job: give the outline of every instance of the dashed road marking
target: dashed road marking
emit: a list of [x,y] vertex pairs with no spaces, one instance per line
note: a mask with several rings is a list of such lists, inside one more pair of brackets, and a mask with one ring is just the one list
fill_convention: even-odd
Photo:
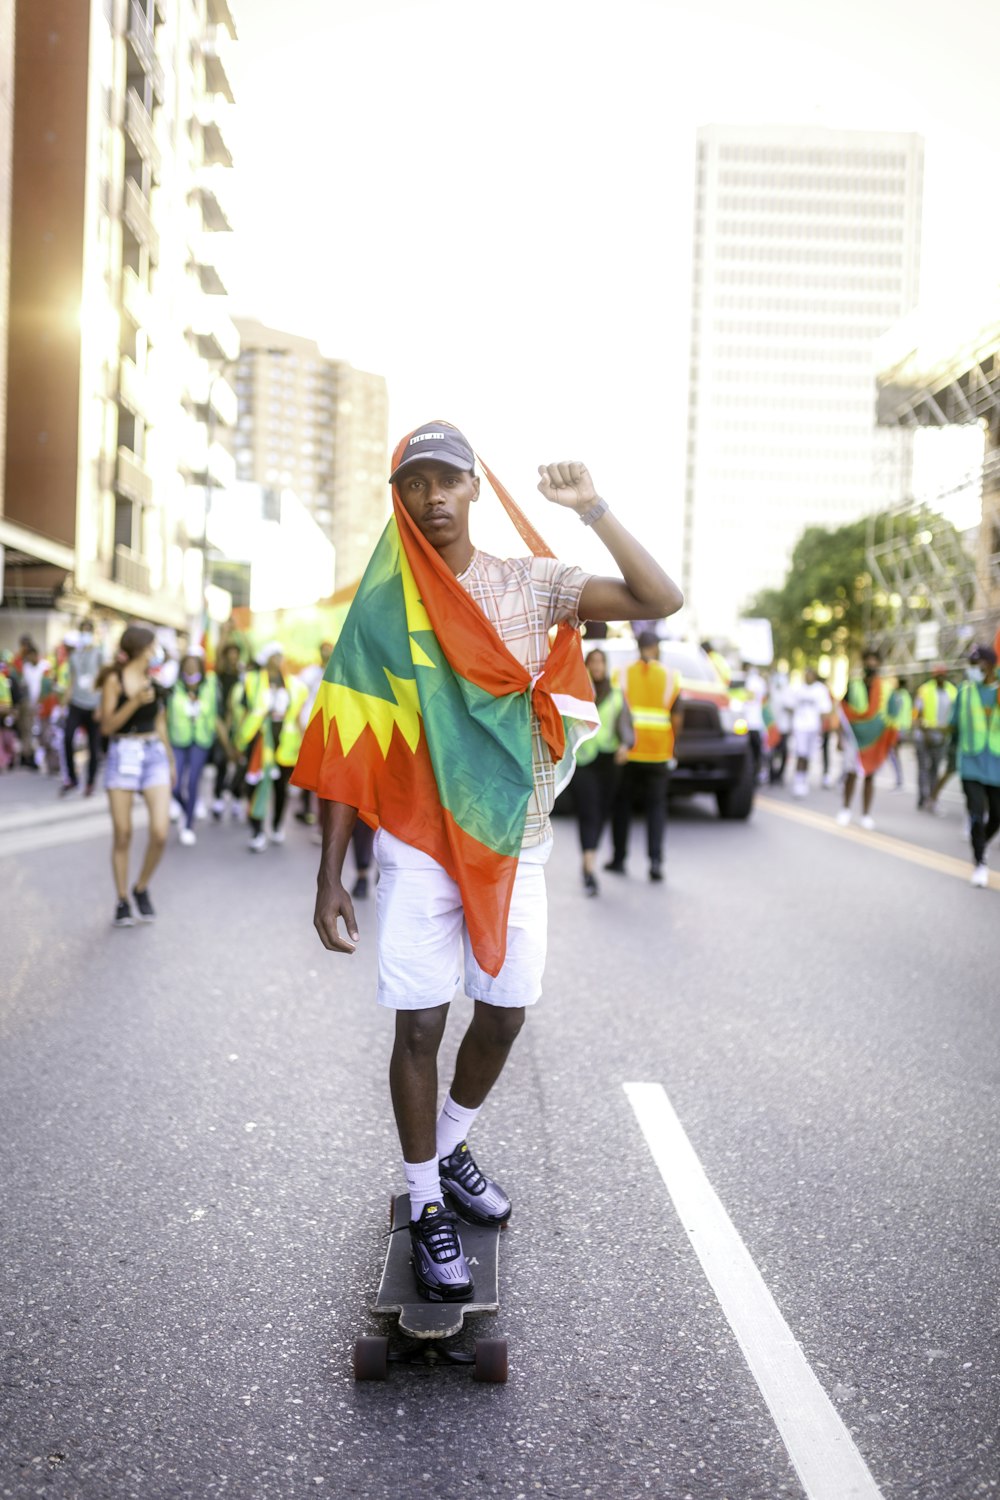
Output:
[[698,1158],[661,1084],[625,1083],[625,1091],[684,1228],[771,1413],[808,1500],[883,1500],[880,1492],[852,1438],[802,1352],[740,1236],[708,1180]]
[[[755,802],[755,810],[762,810],[833,836],[873,848],[878,851],[968,882],[971,874],[971,863],[876,831],[865,831],[850,825],[842,827],[830,816],[768,798],[758,798]],[[989,887],[1000,891],[1000,877],[992,871],[989,877]]]

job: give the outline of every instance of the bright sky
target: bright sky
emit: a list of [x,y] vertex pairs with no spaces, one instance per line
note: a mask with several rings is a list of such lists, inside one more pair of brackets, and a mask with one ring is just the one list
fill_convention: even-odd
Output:
[[[995,277],[1000,212],[991,157],[1000,20],[998,0],[970,0],[950,10],[928,0],[841,0],[833,7],[787,0],[699,0],[504,0],[233,0],[241,37],[232,68],[238,101],[239,236],[234,237],[230,279],[234,310],[319,340],[326,353],[388,377],[392,438],[434,416],[457,422],[567,560],[600,567],[600,544],[534,493],[538,462],[582,457],[618,512],[679,574],[695,131],[703,123],[807,123],[921,132],[926,140],[923,296]],[[476,539],[492,541],[484,505]]]

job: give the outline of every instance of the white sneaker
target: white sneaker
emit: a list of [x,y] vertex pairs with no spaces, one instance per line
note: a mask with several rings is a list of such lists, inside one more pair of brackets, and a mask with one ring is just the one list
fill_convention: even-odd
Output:
[[251,852],[262,852],[266,850],[268,841],[265,833],[263,831],[252,836],[249,843],[249,848]]
[[246,810],[244,804],[238,800],[234,800],[231,807],[230,812],[231,819],[239,824],[245,822]]
[[849,808],[843,808],[836,814],[836,822],[839,826],[846,827],[851,823],[851,812]]
[[221,797],[213,800],[212,807],[212,814],[214,818],[218,820],[222,817],[225,807],[224,801]]
[[180,829],[179,837],[179,841],[181,845],[188,847],[195,845],[197,842],[197,837],[194,831],[186,826]]
[[283,828],[273,829],[270,835],[270,841],[275,844],[284,844],[286,835]]
[[793,785],[793,795],[799,798],[803,798],[807,796],[809,787],[808,784],[808,777],[804,774],[800,775],[796,775]]
[[988,866],[984,863],[976,865],[971,876],[970,883],[973,887],[980,888],[986,888],[989,884],[989,871]]
[[172,823],[178,822],[182,816],[183,810],[176,798],[172,798],[171,801],[169,817]]
[[827,773],[823,776],[822,785],[824,789],[832,789],[835,784],[835,779],[831,773]]
[[860,827],[867,831],[871,831],[875,829],[875,821],[872,816],[866,814],[861,817],[860,822]]
[[205,821],[208,816],[208,810],[204,801],[200,797],[196,803],[195,814],[196,821]]

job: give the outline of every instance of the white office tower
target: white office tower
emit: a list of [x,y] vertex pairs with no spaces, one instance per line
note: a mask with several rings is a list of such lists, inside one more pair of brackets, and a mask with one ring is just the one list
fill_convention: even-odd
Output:
[[923,161],[922,141],[917,135],[794,127],[709,127],[698,133],[683,583],[694,627],[702,636],[730,636],[747,600],[760,589],[782,584],[792,548],[807,524],[834,527],[904,499],[910,488],[912,434],[875,426],[874,342],[917,301]]

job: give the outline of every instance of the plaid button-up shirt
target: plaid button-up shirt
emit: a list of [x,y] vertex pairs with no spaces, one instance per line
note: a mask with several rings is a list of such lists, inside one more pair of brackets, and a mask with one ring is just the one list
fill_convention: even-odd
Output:
[[[478,551],[458,580],[494,626],[512,655],[534,676],[543,669],[550,647],[549,631],[563,619],[577,626],[580,596],[591,575],[580,569],[547,557],[527,557],[503,560]],[[532,753],[534,788],[528,804],[522,848],[534,847],[550,837],[550,817],[555,797],[555,768],[536,717],[532,713]]]

